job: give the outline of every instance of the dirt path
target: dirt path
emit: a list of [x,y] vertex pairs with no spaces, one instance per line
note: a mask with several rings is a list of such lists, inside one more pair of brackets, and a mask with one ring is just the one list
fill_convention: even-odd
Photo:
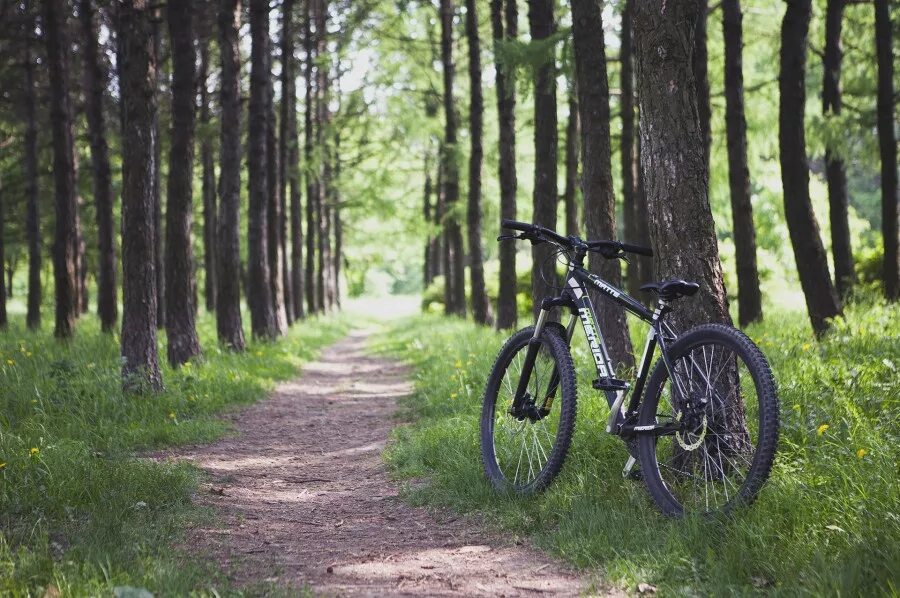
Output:
[[299,379],[280,385],[271,398],[233,416],[239,434],[212,445],[197,447],[168,456],[189,459],[211,474],[211,484],[205,485],[196,500],[215,507],[221,516],[221,527],[193,530],[191,548],[215,556],[239,584],[265,580],[297,586],[308,584],[316,594],[333,595],[525,596],[576,595],[586,590],[584,583],[569,570],[536,551],[489,532],[468,520],[409,506],[397,497],[397,486],[388,479],[380,455],[392,426],[396,399],[411,392],[406,370],[400,364],[364,353],[366,334],[358,331],[326,350],[319,361],[307,365]]

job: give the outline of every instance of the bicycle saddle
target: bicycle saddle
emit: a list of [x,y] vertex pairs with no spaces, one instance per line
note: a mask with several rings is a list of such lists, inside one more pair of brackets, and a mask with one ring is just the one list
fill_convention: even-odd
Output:
[[699,284],[679,279],[671,279],[647,284],[640,287],[640,290],[645,291],[654,292],[662,299],[668,301],[677,299],[681,297],[694,295],[699,289]]

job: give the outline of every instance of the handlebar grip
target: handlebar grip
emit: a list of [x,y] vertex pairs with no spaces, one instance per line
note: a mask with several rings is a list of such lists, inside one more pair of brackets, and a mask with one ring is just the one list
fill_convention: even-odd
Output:
[[624,243],[621,243],[621,249],[626,252],[635,254],[642,255],[649,257],[653,257],[653,252],[651,248],[637,245],[633,245]]
[[518,221],[507,219],[501,219],[501,228],[516,230],[527,232],[533,230],[535,227],[535,225]]

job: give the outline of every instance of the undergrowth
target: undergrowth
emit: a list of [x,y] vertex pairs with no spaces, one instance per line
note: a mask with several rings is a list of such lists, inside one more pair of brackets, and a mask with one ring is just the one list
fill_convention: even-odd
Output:
[[579,386],[577,430],[562,474],[547,492],[532,498],[510,498],[493,493],[483,473],[479,449],[480,400],[485,380],[505,335],[455,319],[428,316],[407,320],[379,340],[379,349],[401,357],[414,366],[416,392],[403,403],[403,417],[412,423],[397,428],[385,457],[396,476],[403,479],[425,478],[429,484],[410,484],[406,495],[414,502],[478,513],[509,532],[525,537],[573,564],[599,574],[609,582],[633,592],[641,582],[656,586],[662,594],[713,595],[757,593],[854,595],[897,594],[900,589],[900,484],[900,306],[871,301],[849,306],[846,319],[836,322],[832,333],[817,343],[802,313],[767,313],[765,322],[747,329],[771,361],[780,389],[782,432],[775,468],[757,503],[724,521],[664,519],[654,507],[641,482],[622,480],[621,471],[628,454],[619,440],[603,432],[608,406],[589,385],[594,376],[581,331],[574,339]]
[[[75,338],[61,343],[48,332],[27,332],[21,318],[14,318],[8,331],[0,335],[0,596],[87,595],[146,596],[141,589],[164,595],[216,595],[228,588],[227,579],[211,564],[170,549],[191,525],[210,516],[190,503],[200,476],[192,466],[136,457],[138,451],[182,444],[211,441],[230,431],[227,424],[216,416],[226,410],[262,399],[275,381],[293,377],[301,363],[314,357],[320,348],[340,337],[348,328],[342,318],[312,319],[294,326],[287,337],[276,342],[251,342],[242,355],[218,348],[213,317],[204,315],[199,322],[204,358],[176,370],[163,366],[165,390],[157,395],[127,396],[121,390],[118,336],[102,334],[94,317],[81,320]],[[161,331],[160,354],[164,361],[164,335]]]

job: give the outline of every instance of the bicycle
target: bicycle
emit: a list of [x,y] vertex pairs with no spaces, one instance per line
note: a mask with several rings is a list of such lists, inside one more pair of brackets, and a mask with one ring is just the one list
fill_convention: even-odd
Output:
[[[721,324],[700,324],[679,335],[666,320],[676,300],[696,294],[700,285],[677,278],[644,285],[641,289],[657,294],[653,311],[627,293],[583,268],[588,252],[597,252],[606,259],[627,259],[628,254],[652,256],[652,249],[609,240],[585,241],[532,224],[503,219],[501,227],[520,232],[500,235],[498,241],[514,239],[553,243],[568,260],[568,272],[559,296],[544,298],[536,323],[513,334],[501,349],[486,383],[481,420],[481,449],[486,474],[495,489],[528,495],[545,489],[560,472],[570,446],[575,425],[577,396],[575,370],[570,348],[577,320],[581,322],[597,374],[592,387],[605,393],[610,409],[605,430],[625,441],[630,454],[623,470],[623,477],[642,477],[654,502],[665,515],[678,517],[688,513],[727,512],[738,506],[752,503],[769,475],[778,441],[779,413],[777,389],[770,367],[760,349],[740,330]],[[632,385],[616,377],[587,288],[595,288],[603,298],[616,303],[650,326]],[[549,318],[554,308],[568,308],[572,314],[566,326]],[[661,357],[650,370],[657,346]],[[639,476],[632,470],[636,462],[640,463]]]

